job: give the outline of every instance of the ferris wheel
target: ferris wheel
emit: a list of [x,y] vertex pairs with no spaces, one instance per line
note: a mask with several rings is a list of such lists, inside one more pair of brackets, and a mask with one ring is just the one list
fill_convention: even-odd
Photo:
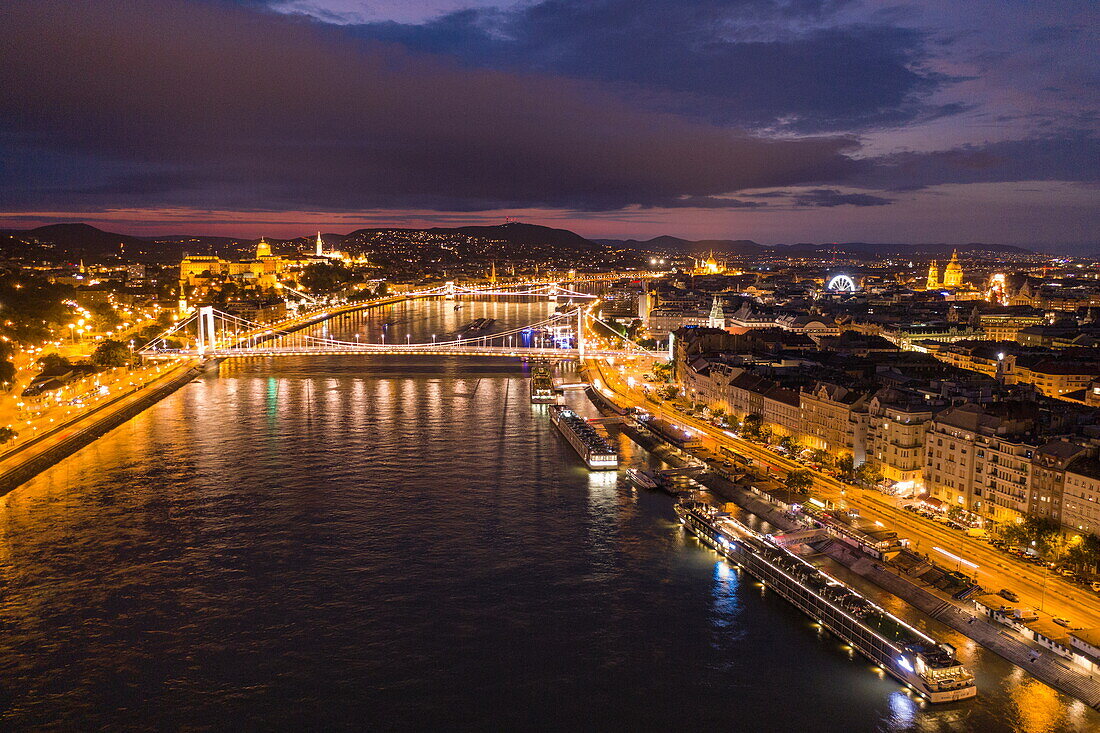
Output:
[[849,292],[854,292],[858,289],[855,282],[849,275],[843,274],[839,274],[830,279],[826,287],[828,291]]

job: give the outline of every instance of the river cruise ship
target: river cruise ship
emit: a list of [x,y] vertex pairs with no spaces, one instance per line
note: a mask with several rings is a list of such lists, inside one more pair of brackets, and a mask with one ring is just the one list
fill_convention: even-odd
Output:
[[939,642],[894,616],[851,588],[709,504],[693,501],[677,503],[676,510],[682,523],[703,542],[748,572],[915,692],[932,703],[945,703],[973,698],[978,694],[973,675],[957,660],[953,646]]
[[551,421],[578,453],[591,470],[612,470],[618,468],[618,454],[606,439],[594,427],[572,410],[562,405],[550,405],[550,413]]

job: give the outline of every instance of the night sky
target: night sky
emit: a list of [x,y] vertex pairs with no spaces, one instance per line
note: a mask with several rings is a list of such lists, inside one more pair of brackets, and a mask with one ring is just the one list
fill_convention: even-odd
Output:
[[136,234],[188,233],[280,236],[372,226],[503,222],[506,217],[570,228],[590,237],[677,235],[764,241],[1003,242],[1065,252],[1100,250],[1100,133],[1100,4],[1092,0],[697,0],[503,0],[298,0],[263,2],[216,0],[6,0],[0,61],[0,228],[75,220]]

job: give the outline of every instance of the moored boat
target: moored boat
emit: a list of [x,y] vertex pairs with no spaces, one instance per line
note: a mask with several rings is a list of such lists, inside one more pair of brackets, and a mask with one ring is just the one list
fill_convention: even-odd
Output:
[[549,409],[551,421],[574,448],[591,470],[603,470],[618,469],[618,455],[606,438],[598,432],[594,427],[572,410],[562,405],[551,405]]
[[676,504],[676,511],[685,527],[706,544],[757,578],[768,588],[773,590],[929,702],[942,703],[969,699],[977,695],[974,677],[958,660],[951,645],[939,642],[893,615],[845,584],[712,506],[701,502],[686,501]]
[[650,490],[655,490],[659,488],[659,484],[654,475],[647,471],[642,469],[631,468],[626,471],[627,479],[637,485]]
[[552,377],[550,369],[544,366],[537,366],[532,370],[532,374],[530,386],[531,396],[531,402],[537,404],[550,404],[556,402],[557,396],[554,389]]

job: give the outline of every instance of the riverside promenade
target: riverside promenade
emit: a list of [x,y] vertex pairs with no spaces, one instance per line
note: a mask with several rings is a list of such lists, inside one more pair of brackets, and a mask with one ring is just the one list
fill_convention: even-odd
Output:
[[202,372],[202,364],[197,360],[190,360],[136,386],[132,389],[52,427],[47,431],[0,454],[0,495],[5,494],[159,401]]

